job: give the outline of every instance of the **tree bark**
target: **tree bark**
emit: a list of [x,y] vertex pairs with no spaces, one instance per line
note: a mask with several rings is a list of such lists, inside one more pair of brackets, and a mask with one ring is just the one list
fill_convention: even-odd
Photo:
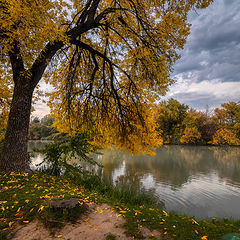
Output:
[[14,81],[15,83],[13,97],[10,110],[7,128],[4,143],[2,155],[0,161],[0,171],[10,172],[25,172],[30,171],[30,168],[27,160],[28,160],[27,144],[28,138],[28,132],[30,119],[31,107],[33,91],[29,78],[19,77]]

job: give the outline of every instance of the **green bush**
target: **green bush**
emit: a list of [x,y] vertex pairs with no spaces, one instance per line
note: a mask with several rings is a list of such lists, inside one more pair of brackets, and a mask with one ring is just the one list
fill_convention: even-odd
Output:
[[94,160],[88,155],[93,152],[96,152],[99,148],[90,144],[88,136],[82,133],[71,137],[68,137],[63,140],[58,141],[53,143],[49,143],[44,149],[34,149],[35,152],[39,152],[44,154],[44,160],[38,165],[40,171],[45,172],[51,175],[57,176],[64,175],[68,177],[76,178],[76,176],[85,176],[91,173],[83,168],[82,163],[85,162],[91,165],[96,165],[102,167],[99,163]]

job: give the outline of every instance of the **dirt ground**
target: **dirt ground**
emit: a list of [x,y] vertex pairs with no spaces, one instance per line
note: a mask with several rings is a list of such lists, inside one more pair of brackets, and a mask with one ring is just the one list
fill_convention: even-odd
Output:
[[[124,218],[117,213],[109,206],[105,204],[100,205],[95,205],[89,206],[90,208],[82,217],[73,224],[67,223],[62,229],[57,231],[52,235],[47,228],[45,228],[43,224],[37,220],[33,221],[28,224],[24,226],[19,226],[15,231],[11,239],[16,240],[54,240],[58,239],[67,240],[105,240],[108,235],[110,234],[114,235],[116,240],[124,240],[133,239],[133,238],[126,236],[124,232],[125,230],[121,227],[125,222]],[[143,228],[141,230],[143,235],[147,238],[153,234],[160,240],[160,233],[156,231],[151,232],[147,229]]]

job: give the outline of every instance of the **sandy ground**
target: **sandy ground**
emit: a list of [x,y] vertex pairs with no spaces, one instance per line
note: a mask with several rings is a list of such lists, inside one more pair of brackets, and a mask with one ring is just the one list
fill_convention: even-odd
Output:
[[[116,240],[125,240],[132,239],[131,237],[127,237],[124,233],[125,230],[120,226],[125,222],[124,218],[117,213],[109,206],[105,204],[100,205],[96,205],[90,206],[90,210],[85,213],[76,223],[72,224],[68,223],[62,229],[57,231],[54,235],[51,235],[49,231],[44,227],[42,223],[36,220],[31,222],[27,225],[23,226],[19,226],[16,230],[13,235],[13,240],[54,240],[58,239],[67,240],[105,240],[108,234],[112,234],[116,236]],[[143,228],[142,232],[146,239],[153,234],[160,240],[160,233],[156,231],[151,232],[147,229]]]

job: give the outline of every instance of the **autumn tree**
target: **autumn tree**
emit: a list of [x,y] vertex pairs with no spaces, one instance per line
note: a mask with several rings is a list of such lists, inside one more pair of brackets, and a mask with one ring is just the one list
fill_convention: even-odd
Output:
[[201,135],[197,127],[195,126],[190,127],[190,126],[185,128],[182,136],[180,140],[181,143],[184,144],[195,144],[199,143],[201,139]]
[[232,131],[236,133],[239,138],[240,136],[240,102],[228,102],[230,103],[225,103],[220,106],[223,107],[219,109],[215,109],[215,117],[217,120],[220,126],[228,126]]
[[212,141],[210,141],[211,144],[216,145],[236,145],[234,146],[240,145],[240,141],[236,134],[237,133],[235,133],[229,129],[228,129],[225,127],[218,129],[214,135],[213,136]]
[[206,144],[211,140],[213,135],[216,131],[216,125],[215,121],[211,118],[211,116],[206,113],[190,108],[187,112],[186,116],[183,122],[184,128],[184,133],[181,138],[179,142],[186,144],[198,144],[196,143],[202,144]]
[[154,127],[148,118],[152,104],[158,96],[164,94],[172,80],[169,75],[173,64],[179,57],[176,51],[183,48],[190,27],[187,21],[187,15],[192,8],[205,8],[214,0],[158,0],[144,1],[132,0],[44,0],[0,0],[0,32],[1,60],[1,80],[6,76],[10,76],[14,87],[7,127],[4,146],[0,164],[0,169],[6,171],[25,171],[29,168],[26,162],[27,156],[27,140],[29,119],[33,93],[40,80],[44,78],[51,82],[56,90],[51,101],[58,123],[68,127],[69,132],[76,129],[96,132],[97,141],[109,136],[109,142],[113,140],[113,136],[117,136],[117,142],[121,145],[131,148],[131,144],[136,142],[146,147],[150,146],[150,139],[157,145],[154,134],[149,134]]
[[163,101],[157,106],[157,110],[155,116],[158,131],[162,131],[162,135],[165,143],[171,143],[175,144],[180,142],[180,138],[184,129],[184,125],[183,122],[187,115],[187,112],[188,106],[184,104],[182,104],[176,100],[172,98],[171,98],[167,101]]
[[214,110],[214,114],[212,118],[216,123],[217,127],[217,130],[213,136],[211,143],[215,145],[240,145],[240,102],[228,102],[230,103],[225,103],[221,105],[221,108],[217,108]]

